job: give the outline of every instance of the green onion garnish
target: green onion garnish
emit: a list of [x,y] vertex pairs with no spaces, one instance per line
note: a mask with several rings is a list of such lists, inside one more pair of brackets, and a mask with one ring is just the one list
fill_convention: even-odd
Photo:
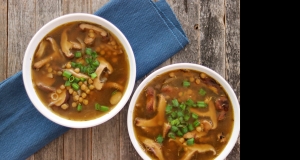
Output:
[[72,88],[77,91],[79,89],[79,85],[76,83],[72,83]]
[[161,144],[163,142],[164,138],[160,135],[158,135],[158,137],[156,139],[157,142]]
[[92,49],[90,48],[86,48],[85,52],[87,55],[91,55],[92,53]]
[[70,81],[66,81],[65,84],[65,86],[70,86],[71,84],[71,82]]
[[194,143],[194,138],[191,138],[186,141],[187,145],[193,145]]
[[174,99],[172,100],[173,106],[178,107],[179,105],[179,103],[177,99]]
[[78,104],[77,109],[77,111],[81,111],[82,109],[82,105],[80,104]]
[[96,73],[92,73],[91,75],[90,73],[91,78],[93,79],[97,77],[97,74]]
[[174,133],[173,132],[169,132],[168,135],[169,138],[175,139],[176,138]]
[[207,93],[206,92],[203,88],[201,88],[198,93],[203,96]]
[[183,86],[185,87],[189,87],[190,86],[190,82],[186,80],[184,81],[183,82]]
[[207,107],[207,103],[206,103],[203,101],[198,101],[197,104],[197,106],[203,108],[203,107]]
[[80,51],[76,51],[75,54],[75,55],[76,58],[80,58],[81,56],[81,52]]
[[194,126],[195,127],[196,127],[200,125],[200,121],[196,120],[196,122],[195,120],[193,124]]
[[69,77],[73,74],[72,73],[66,70],[65,70],[62,75],[67,78],[71,78]]

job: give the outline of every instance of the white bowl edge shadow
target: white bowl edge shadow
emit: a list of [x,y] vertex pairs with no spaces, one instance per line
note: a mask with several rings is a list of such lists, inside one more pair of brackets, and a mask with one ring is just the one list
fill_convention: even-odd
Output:
[[[127,121],[128,131],[131,142],[138,153],[144,160],[151,160],[147,154],[143,151],[140,145],[140,144],[135,138],[133,127],[133,117],[134,106],[139,94],[142,90],[150,81],[152,79],[158,75],[164,73],[164,72],[178,69],[191,69],[201,71],[206,73],[208,72],[211,74],[207,74],[216,80],[225,88],[226,88],[228,96],[232,99],[230,99],[233,106],[238,106],[235,108],[234,117],[234,127],[229,141],[227,146],[226,146],[222,152],[215,160],[224,160],[229,154],[232,150],[236,143],[237,142],[240,131],[240,106],[237,98],[235,93],[229,84],[223,77],[213,70],[207,67],[198,64],[190,63],[175,63],[163,67],[155,71],[145,78],[136,89],[133,95],[129,104],[128,112],[127,117]],[[182,68],[182,66],[186,67]]]
[[[25,52],[22,68],[24,85],[28,96],[35,107],[40,113],[49,119],[57,124],[67,127],[74,128],[87,128],[95,126],[103,123],[114,117],[126,104],[130,97],[134,88],[136,77],[136,64],[134,55],[130,44],[122,32],[113,24],[107,20],[101,17],[94,15],[86,13],[69,13],[56,18],[50,21],[40,28],[32,38],[29,43]],[[74,121],[68,120],[57,115],[53,113],[46,107],[43,104],[35,94],[34,95],[35,91],[32,83],[31,76],[32,59],[33,53],[38,46],[39,42],[51,31],[57,27],[61,25],[73,21],[81,21],[95,23],[101,23],[101,25],[109,30],[118,37],[120,41],[123,45],[128,55],[128,60],[131,66],[129,68],[132,75],[130,75],[127,86],[127,94],[124,94],[117,106],[116,106],[108,113],[104,115],[99,119],[97,119],[86,121]],[[56,26],[54,28],[51,26]],[[42,106],[44,107],[37,107]]]

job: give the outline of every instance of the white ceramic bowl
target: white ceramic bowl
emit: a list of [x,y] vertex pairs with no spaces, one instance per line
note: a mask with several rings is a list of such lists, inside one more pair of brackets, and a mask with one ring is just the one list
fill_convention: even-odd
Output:
[[[33,37],[30,42],[27,48],[24,56],[22,69],[23,73],[23,79],[26,91],[31,101],[38,111],[50,120],[60,125],[72,128],[86,128],[95,126],[103,123],[107,121],[116,115],[125,105],[130,97],[134,87],[136,76],[136,64],[134,55],[131,47],[128,41],[121,31],[114,25],[110,22],[100,17],[91,14],[81,13],[74,13],[61,16],[52,20],[39,29],[37,33]],[[55,114],[48,109],[41,101],[38,97],[34,89],[31,77],[32,73],[31,72],[33,56],[36,49],[41,40],[51,31],[61,25],[73,21],[83,21],[101,25],[108,30],[114,34],[120,41],[123,45],[127,53],[130,66],[130,73],[128,85],[126,90],[124,93],[122,98],[119,102],[110,112],[99,118],[87,121],[73,121],[65,119]]]
[[134,147],[140,156],[145,160],[149,160],[151,159],[144,151],[142,147],[141,149],[141,145],[137,140],[135,136],[133,122],[134,122],[133,115],[135,104],[140,93],[143,92],[144,87],[154,78],[159,75],[172,70],[181,69],[189,69],[198,71],[203,72],[205,73],[219,82],[224,88],[228,94],[228,95],[231,100],[234,111],[234,125],[231,137],[230,138],[227,145],[224,149],[215,160],[222,160],[226,158],[233,148],[236,142],[239,135],[240,129],[240,108],[239,103],[235,94],[233,90],[226,80],[223,77],[213,70],[201,65],[189,63],[178,63],[176,64],[172,64],[161,68],[155,71],[145,78],[137,88],[134,93],[130,102],[127,119],[128,132],[129,132],[130,139]]

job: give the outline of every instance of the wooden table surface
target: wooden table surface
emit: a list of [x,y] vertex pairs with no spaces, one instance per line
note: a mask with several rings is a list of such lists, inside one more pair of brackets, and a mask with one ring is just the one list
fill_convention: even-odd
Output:
[[[240,103],[240,0],[167,0],[180,22],[190,41],[186,47],[168,60],[156,68],[157,69],[169,64],[181,62],[187,62],[200,64],[209,67],[222,75],[227,80],[234,90]],[[0,0],[0,82],[21,70],[23,57],[27,46],[30,40],[38,29],[51,20],[64,14],[78,12],[93,13],[110,0]],[[126,106],[112,119],[101,125],[95,127],[84,129],[72,129],[56,139],[34,154],[27,158],[27,160],[100,160],[130,160],[141,159],[131,144],[127,130],[127,125],[126,121],[129,101]],[[230,160],[240,160],[240,136],[235,146],[227,159]],[[136,83],[136,87],[140,84],[141,80]]]

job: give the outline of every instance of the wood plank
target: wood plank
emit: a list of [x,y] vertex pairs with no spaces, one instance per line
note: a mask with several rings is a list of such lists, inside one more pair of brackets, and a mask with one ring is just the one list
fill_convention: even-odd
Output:
[[[30,16],[29,16],[32,20],[32,29],[33,33],[30,38],[31,39],[35,32],[36,32],[45,24],[51,20],[59,16],[60,16],[60,9],[61,11],[60,1],[57,0],[53,1],[43,1],[43,4],[38,1],[31,1],[31,2],[33,6],[33,10]],[[53,141],[37,152],[33,155],[28,158],[27,160],[41,159],[46,159],[44,160],[51,159],[62,159],[63,157],[63,137],[61,136]],[[32,13],[34,13],[33,15],[32,17]],[[27,31],[22,31],[25,32]]]
[[224,20],[225,12],[225,5],[224,7],[225,1],[223,0],[201,0],[200,3],[200,40],[200,44],[201,64],[214,70],[218,73],[225,78],[225,24]]
[[184,62],[200,64],[200,52],[199,48],[200,40],[200,30],[196,27],[194,26],[198,26],[200,22],[199,16],[200,14],[200,0],[168,0],[167,1],[173,10],[176,16],[180,22],[184,31],[189,39],[190,43],[182,50],[180,51],[171,58],[172,63],[177,63]]
[[[92,130],[91,128],[88,128],[84,129],[73,129],[69,130],[66,134],[63,135],[64,139],[64,149],[63,147],[64,153],[64,159],[70,159],[74,160],[89,159],[91,158],[91,153],[92,147],[91,149],[92,137]],[[63,0],[62,3],[61,9],[63,15],[71,13],[91,13],[90,2],[89,0],[77,1]]]
[[20,0],[18,1],[8,1],[8,17],[10,17],[8,20],[8,53],[9,53],[7,57],[8,61],[7,68],[7,76],[11,76],[22,69],[22,62],[25,51],[30,40],[33,35],[34,35],[35,31],[35,19],[31,17],[34,16],[35,6],[35,1],[33,0]]
[[1,57],[0,60],[0,81],[1,81],[7,78],[7,74],[6,70],[7,66],[7,48],[8,44],[7,42],[8,36],[7,38],[8,29],[7,25],[8,26],[7,22],[8,18],[7,11],[7,0],[1,0],[0,7],[0,22],[1,26],[0,35],[0,50],[1,48],[0,57]]
[[[225,4],[226,10],[226,44],[225,42],[226,48],[226,79],[232,87],[237,96],[239,103],[240,101],[240,1],[232,0],[227,0]],[[226,159],[231,160],[239,160],[240,158],[240,135],[236,144],[231,152]]]
[[102,124],[92,128],[92,139],[93,137],[92,146],[92,159],[114,160],[116,160],[120,159],[120,152],[119,154],[120,148],[120,127],[119,123],[120,119],[120,115],[118,114],[113,118]]
[[[120,148],[120,127],[119,123],[120,119],[120,113],[115,116],[115,117],[104,123],[98,126],[93,127],[92,130],[92,135],[93,139],[92,144],[92,159],[120,159],[120,152],[119,154]],[[91,0],[91,11],[92,15],[95,12],[109,1],[110,0],[95,1]]]

